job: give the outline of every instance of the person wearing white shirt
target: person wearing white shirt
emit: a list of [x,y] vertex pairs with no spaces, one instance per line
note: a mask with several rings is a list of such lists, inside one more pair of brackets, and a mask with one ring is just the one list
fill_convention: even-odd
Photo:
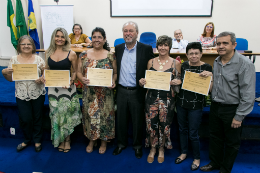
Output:
[[178,30],[175,30],[174,33],[174,37],[175,37],[172,41],[172,48],[179,49],[185,49],[189,42],[187,40],[183,40],[183,37],[182,32],[179,28]]

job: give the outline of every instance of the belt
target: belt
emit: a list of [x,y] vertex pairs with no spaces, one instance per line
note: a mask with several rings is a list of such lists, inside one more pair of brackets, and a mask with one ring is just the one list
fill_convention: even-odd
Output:
[[212,103],[225,107],[236,106],[240,105],[238,104],[227,104],[220,102],[215,102],[213,101]]
[[136,87],[127,87],[123,86],[120,84],[118,84],[119,86],[125,89],[130,90],[134,90],[138,88]]

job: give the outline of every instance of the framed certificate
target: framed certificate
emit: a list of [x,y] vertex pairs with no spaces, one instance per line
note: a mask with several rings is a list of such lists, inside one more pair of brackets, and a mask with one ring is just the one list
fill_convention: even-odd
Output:
[[35,80],[39,79],[38,72],[37,64],[12,64],[13,73],[12,74],[12,80],[15,81],[20,81],[31,80]]
[[145,83],[144,88],[154,89],[159,90],[163,90],[168,91],[170,90],[171,72],[164,72],[160,71],[146,70],[145,78],[146,80],[146,85]]
[[70,85],[70,71],[68,70],[45,70],[44,73],[45,79],[46,81],[45,86],[48,87],[66,87],[64,86],[69,87]]
[[111,87],[112,85],[113,69],[106,69],[94,68],[90,68],[88,67],[87,75],[87,79],[91,80],[90,81],[89,85],[87,86],[96,86]]
[[197,73],[186,71],[185,70],[184,81],[183,79],[182,89],[186,90],[200,94],[205,95],[207,96],[210,88],[211,82],[212,77],[211,76],[207,77],[202,77]]

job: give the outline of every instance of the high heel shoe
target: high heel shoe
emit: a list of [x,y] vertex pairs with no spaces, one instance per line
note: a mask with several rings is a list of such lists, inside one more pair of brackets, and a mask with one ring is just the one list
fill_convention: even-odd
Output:
[[[58,148],[59,153],[60,152],[64,152],[65,143],[63,142],[61,143],[60,144]],[[63,148],[59,148],[61,147],[62,144],[63,146]]]
[[91,147],[90,145],[90,141],[89,144],[86,149],[86,151],[87,153],[91,153],[93,150],[94,145],[96,147],[97,146],[97,142],[95,141],[93,141],[93,145]]
[[71,141],[70,140],[66,140],[64,146],[65,144],[64,149],[64,153],[66,153],[70,151],[71,147],[69,149],[65,149],[66,145],[66,143],[69,143],[70,145]]

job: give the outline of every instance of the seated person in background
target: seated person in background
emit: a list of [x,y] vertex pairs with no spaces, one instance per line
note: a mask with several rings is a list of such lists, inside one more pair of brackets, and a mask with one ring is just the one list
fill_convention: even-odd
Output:
[[183,40],[183,37],[181,29],[176,30],[174,32],[174,37],[176,38],[172,39],[172,48],[183,49],[185,49],[188,44],[188,41],[187,40]]
[[73,45],[77,47],[80,45],[85,46],[89,46],[91,43],[91,41],[86,34],[83,34],[82,26],[79,24],[74,24],[72,29],[73,33],[69,34],[69,36],[71,44],[75,44]]
[[213,22],[209,22],[205,25],[204,29],[203,34],[202,33],[200,37],[199,37],[197,41],[201,43],[202,44],[202,48],[207,48],[212,47],[212,49],[216,49],[216,35],[214,35],[214,26]]

